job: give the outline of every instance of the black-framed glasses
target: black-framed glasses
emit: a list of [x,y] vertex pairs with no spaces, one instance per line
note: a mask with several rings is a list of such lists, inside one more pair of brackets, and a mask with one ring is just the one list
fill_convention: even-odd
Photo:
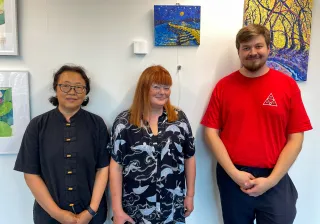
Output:
[[60,88],[61,91],[65,93],[68,93],[72,90],[70,89],[74,89],[74,90],[77,94],[81,94],[86,90],[86,86],[76,85],[78,86],[72,86],[68,84],[57,84]]

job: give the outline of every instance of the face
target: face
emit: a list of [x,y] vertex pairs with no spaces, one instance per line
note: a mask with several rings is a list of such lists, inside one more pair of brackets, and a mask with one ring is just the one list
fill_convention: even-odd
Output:
[[171,86],[164,85],[158,84],[152,84],[150,88],[149,95],[151,106],[153,108],[162,108],[167,102],[170,96],[171,92]]
[[59,103],[59,109],[70,112],[78,110],[83,102],[85,98],[86,94],[86,89],[84,88],[86,85],[84,80],[80,74],[76,72],[66,71],[62,73],[61,74],[58,80],[58,85],[56,89],[56,92]]
[[250,71],[253,72],[257,71],[264,66],[267,60],[270,50],[265,41],[265,39],[262,35],[258,35],[260,36],[255,37],[251,40],[247,42],[241,43],[240,42],[240,47],[238,52],[239,56],[241,62],[244,67],[245,68]]

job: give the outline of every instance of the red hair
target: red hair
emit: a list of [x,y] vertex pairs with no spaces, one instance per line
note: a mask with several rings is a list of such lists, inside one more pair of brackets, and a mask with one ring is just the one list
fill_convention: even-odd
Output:
[[[146,122],[148,117],[151,110],[150,98],[149,95],[150,89],[152,84],[158,84],[172,86],[172,79],[170,73],[163,67],[159,65],[151,66],[144,70],[139,79],[136,88],[134,97],[133,102],[129,110],[130,112],[130,118],[129,123],[141,127],[141,121]],[[170,122],[176,121],[178,118],[173,105],[171,105],[169,98],[164,107],[167,113],[169,123]]]

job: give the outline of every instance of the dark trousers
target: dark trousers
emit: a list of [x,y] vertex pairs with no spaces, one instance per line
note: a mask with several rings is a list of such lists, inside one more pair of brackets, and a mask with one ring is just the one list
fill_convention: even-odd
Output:
[[[255,219],[256,219],[257,224],[292,224],[296,215],[296,201],[298,197],[298,194],[296,189],[288,174],[287,174],[281,179],[277,185],[270,189],[262,195],[257,197],[252,197],[241,191],[240,187],[234,182],[218,163],[216,170],[218,187],[219,187],[224,224],[253,224]],[[250,173],[256,177],[268,177],[271,173],[273,169],[257,168],[241,166],[235,166],[240,170]]]
[[[34,205],[33,214],[34,223],[37,224],[59,224],[59,222],[51,217],[50,216],[49,214],[45,212],[39,204],[35,201]],[[100,207],[96,216],[95,215],[89,223],[90,224],[102,224],[106,221],[107,213],[107,208],[106,206],[104,207]],[[75,204],[74,209],[77,215],[86,209],[81,206],[82,205],[76,205]],[[69,211],[74,213],[73,209],[69,208],[71,209]]]

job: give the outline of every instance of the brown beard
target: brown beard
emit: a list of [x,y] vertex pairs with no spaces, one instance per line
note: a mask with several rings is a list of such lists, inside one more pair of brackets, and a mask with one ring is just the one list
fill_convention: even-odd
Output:
[[243,64],[243,67],[247,69],[248,71],[253,72],[257,71],[264,66],[266,62],[262,63],[264,62],[259,62],[261,63],[253,63]]

